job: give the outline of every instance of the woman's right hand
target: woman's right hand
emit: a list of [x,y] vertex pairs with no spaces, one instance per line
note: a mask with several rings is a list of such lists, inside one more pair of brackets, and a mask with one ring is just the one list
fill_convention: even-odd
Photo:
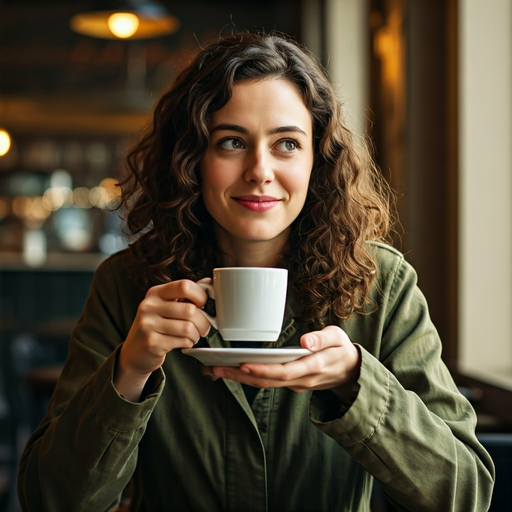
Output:
[[120,352],[114,377],[114,384],[119,393],[129,400],[135,401],[139,399],[145,384],[151,373],[162,365],[168,352],[174,349],[191,347],[209,332],[210,324],[200,310],[207,301],[207,294],[198,284],[188,280],[180,280],[151,287],[138,308],[136,316]]

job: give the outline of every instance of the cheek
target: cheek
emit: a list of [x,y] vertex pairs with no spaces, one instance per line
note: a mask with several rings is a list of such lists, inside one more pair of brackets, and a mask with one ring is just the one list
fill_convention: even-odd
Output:
[[201,176],[203,185],[203,190],[207,188],[210,189],[220,189],[227,185],[229,181],[229,169],[226,163],[222,164],[212,159],[204,158],[200,167]]
[[202,183],[202,193],[205,198],[209,196],[213,191],[218,183],[217,174],[214,167],[208,161],[203,161],[200,168],[200,171]]
[[287,180],[286,187],[298,198],[305,200],[308,192],[310,180],[311,173],[306,170],[300,170],[290,174],[294,177]]
[[217,210],[225,201],[224,197],[229,184],[225,167],[204,159],[201,165],[200,171],[202,182],[202,197],[204,205],[211,216],[215,218]]

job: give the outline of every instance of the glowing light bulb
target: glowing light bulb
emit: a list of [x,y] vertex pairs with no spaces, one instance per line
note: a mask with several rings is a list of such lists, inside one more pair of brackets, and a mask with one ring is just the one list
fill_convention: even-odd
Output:
[[111,32],[117,37],[125,39],[130,37],[135,34],[139,26],[139,21],[138,17],[134,14],[130,13],[116,13],[111,15],[108,19],[108,26]]
[[0,129],[0,156],[4,155],[8,152],[11,145],[11,139],[9,134],[6,130],[2,129]]

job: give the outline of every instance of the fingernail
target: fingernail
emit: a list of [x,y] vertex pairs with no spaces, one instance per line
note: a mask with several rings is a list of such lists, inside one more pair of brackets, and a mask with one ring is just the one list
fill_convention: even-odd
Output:
[[211,329],[211,325],[209,325],[206,331],[202,336],[202,337],[206,337],[209,333]]
[[201,370],[203,375],[207,378],[212,381],[215,381],[219,378],[213,374],[212,371],[211,367],[203,367]]
[[250,374],[251,373],[250,369],[244,366],[242,366],[241,365],[240,370],[243,372],[247,374]]
[[312,350],[314,349],[314,340],[311,336],[307,336],[305,339],[305,344],[307,349]]

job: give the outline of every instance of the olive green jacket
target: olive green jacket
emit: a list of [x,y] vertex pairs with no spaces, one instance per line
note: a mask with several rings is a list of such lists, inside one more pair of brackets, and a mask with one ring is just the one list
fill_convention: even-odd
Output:
[[[358,397],[350,404],[340,403],[330,391],[296,393],[288,389],[260,389],[250,407],[241,384],[226,380],[209,381],[200,371],[201,363],[177,349],[169,353],[161,370],[152,375],[141,404],[124,400],[113,386],[113,371],[119,347],[127,335],[142,297],[123,268],[130,254],[127,250],[109,258],[98,268],[84,312],[72,335],[68,359],[45,418],[31,437],[20,462],[19,493],[23,511],[108,511],[133,476],[132,508],[137,511],[276,512],[368,511],[374,477],[398,510],[442,512],[487,511],[495,476],[492,461],[475,437],[475,413],[457,389],[441,358],[441,343],[429,316],[426,301],[417,287],[415,272],[398,252],[381,244],[374,245],[378,266],[372,296],[379,310],[367,316],[355,316],[339,324],[362,352]],[[290,297],[281,335],[275,346],[299,345],[300,336],[309,329],[295,318]],[[214,347],[227,346],[213,329],[207,342]]]

